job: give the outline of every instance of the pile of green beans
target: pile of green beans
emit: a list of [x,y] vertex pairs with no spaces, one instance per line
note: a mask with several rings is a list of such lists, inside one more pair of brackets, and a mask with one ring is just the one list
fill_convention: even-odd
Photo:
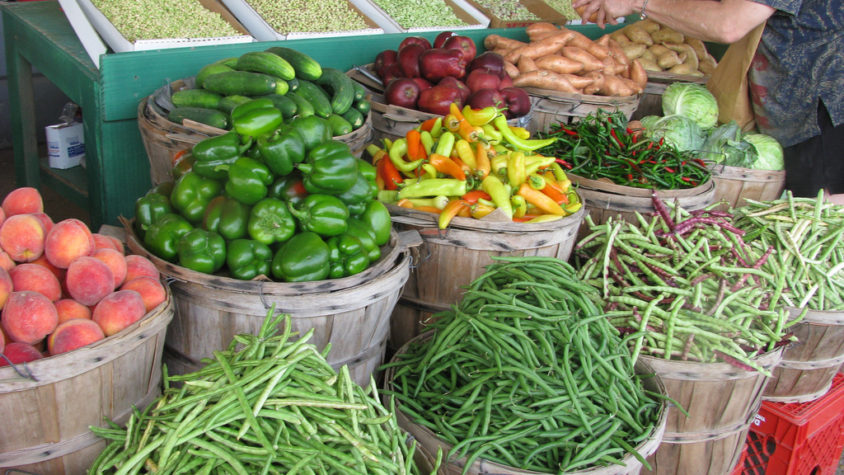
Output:
[[100,11],[129,42],[140,40],[207,38],[236,36],[241,34],[227,21],[219,13],[209,10],[196,0],[92,0],[92,4]]
[[318,1],[306,0],[247,0],[248,4],[276,31],[284,34],[300,32],[328,32],[361,30],[370,28],[363,16],[353,8],[348,0],[322,0]]
[[723,361],[748,370],[756,369],[765,374],[769,373],[752,359],[756,356],[773,349],[784,342],[788,328],[800,319],[789,320],[782,298],[786,277],[784,272],[775,273],[762,269],[762,264],[770,260],[772,249],[761,250],[743,243],[743,231],[734,227],[730,213],[709,209],[688,212],[676,205],[672,214],[666,205],[654,197],[658,212],[648,219],[637,213],[638,223],[611,219],[598,226],[587,216],[591,233],[579,241],[576,247],[578,274],[583,280],[601,291],[606,313],[610,322],[624,334],[624,344],[631,346],[635,359],[641,353],[668,359],[708,362]]
[[468,288],[459,304],[438,315],[432,338],[413,342],[389,364],[395,372],[383,393],[396,396],[397,408],[417,423],[428,428],[453,447],[447,455],[453,460],[466,457],[464,472],[478,458],[521,469],[551,474],[619,463],[629,453],[648,465],[633,448],[651,436],[662,407],[661,395],[644,390],[639,376],[635,374],[629,351],[620,344],[620,337],[588,296],[598,292],[577,280],[573,267],[557,259],[542,257],[494,257],[495,261]]
[[745,241],[760,248],[775,247],[774,258],[761,267],[764,271],[781,273],[785,278],[786,289],[783,294],[789,306],[821,311],[844,311],[844,248],[841,244],[844,237],[844,207],[824,201],[822,192],[815,198],[796,198],[788,191],[785,198],[766,202],[748,200],[748,204],[736,210],[736,226],[746,231],[748,235]]
[[[136,473],[140,471],[179,474],[233,473],[243,475],[266,474],[316,474],[339,473],[407,474],[418,473],[413,461],[415,442],[409,445],[397,424],[394,411],[389,411],[380,403],[374,382],[366,391],[352,381],[347,367],[343,366],[338,374],[309,340],[314,329],[294,341],[288,314],[273,317],[271,310],[258,335],[237,335],[226,351],[216,351],[203,368],[190,374],[165,377],[164,393],[142,412],[135,410],[124,429],[113,423],[108,428],[90,427],[95,434],[111,441],[89,469],[89,473]],[[285,330],[279,335],[275,329],[282,321]],[[181,387],[169,386],[173,382],[182,382]]]

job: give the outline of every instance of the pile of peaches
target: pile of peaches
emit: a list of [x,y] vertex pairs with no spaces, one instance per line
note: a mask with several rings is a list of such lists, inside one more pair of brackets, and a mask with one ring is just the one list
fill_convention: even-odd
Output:
[[125,254],[123,244],[119,239],[108,235],[92,232],[82,220],[72,218],[54,222],[44,211],[43,199],[38,189],[21,186],[4,197],[0,206],[0,339],[0,366],[23,363],[67,352],[88,345],[117,333],[141,319],[151,310],[166,300],[166,291],[160,280],[160,274],[152,262],[142,256]]

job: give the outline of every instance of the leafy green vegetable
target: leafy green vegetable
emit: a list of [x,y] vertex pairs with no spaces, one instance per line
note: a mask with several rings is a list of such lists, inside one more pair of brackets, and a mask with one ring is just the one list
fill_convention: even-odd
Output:
[[758,155],[758,159],[753,164],[752,168],[771,170],[780,170],[784,169],[784,158],[783,149],[780,143],[772,137],[761,133],[752,133],[743,135],[743,140],[750,143],[756,151]]
[[754,147],[749,143],[742,140],[742,136],[741,129],[735,121],[730,122],[717,127],[711,130],[705,141],[701,151],[701,158],[725,165],[747,168],[750,168],[756,160],[758,156]]
[[714,96],[705,86],[694,83],[684,83],[676,82],[669,85],[664,92],[662,98],[663,116],[682,115],[692,120],[702,129],[709,129],[717,125],[718,115],[718,105]]
[[665,142],[670,144],[681,151],[697,151],[702,148],[706,135],[701,129],[695,121],[683,115],[675,114],[659,118],[652,123],[643,121],[643,125],[647,123],[645,127],[646,135],[654,140],[658,140],[664,138]]

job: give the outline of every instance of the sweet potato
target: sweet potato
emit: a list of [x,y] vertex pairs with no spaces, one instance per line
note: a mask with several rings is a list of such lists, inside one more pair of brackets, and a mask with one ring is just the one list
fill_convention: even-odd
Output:
[[608,46],[610,52],[610,56],[618,62],[626,66],[629,66],[631,60],[626,56],[622,47],[614,40],[610,39]]
[[484,42],[484,46],[487,50],[491,50],[499,48],[503,48],[509,50],[522,46],[526,46],[527,43],[509,38],[504,37],[496,34],[492,34],[485,37]]
[[564,77],[559,74],[545,70],[537,70],[519,76],[512,81],[515,87],[532,87],[570,93],[580,93],[580,90],[576,88]]
[[596,42],[592,42],[586,49],[592,55],[601,60],[605,59],[605,58],[609,57],[609,50],[608,46],[602,45]]
[[642,64],[639,60],[633,60],[630,66],[629,72],[630,74],[630,79],[640,88],[644,90],[648,80],[647,72]]
[[611,57],[607,57],[600,61],[603,63],[602,71],[606,73],[618,75],[626,74],[629,66],[622,64]]
[[628,85],[622,78],[612,75],[605,74],[602,86],[598,91],[600,94],[608,96],[629,96],[635,93]]
[[566,44],[567,45],[579,47],[584,49],[584,50],[588,49],[589,45],[593,43],[593,41],[583,34],[579,32],[562,27],[561,29],[566,31],[571,32],[571,37]]
[[583,94],[595,94],[603,87],[604,81],[604,74],[598,71],[594,71],[587,74],[583,76],[591,80],[591,84],[583,88]]
[[645,86],[640,86],[631,79],[623,77],[619,78],[626,87],[632,91],[632,94],[639,94],[643,92]]
[[[531,58],[522,54],[516,66],[520,74],[528,73],[529,72],[538,70],[540,68],[536,62]],[[550,69],[544,67],[540,69],[543,69]]]
[[686,37],[681,33],[669,28],[662,28],[659,30],[651,33],[651,37],[654,43],[683,43]]
[[654,44],[654,41],[649,33],[638,25],[634,24],[626,27],[622,30],[625,34],[632,42],[645,44],[649,46]]
[[579,89],[583,89],[589,86],[593,83],[593,79],[584,75],[570,74],[561,74],[561,76],[570,82],[575,88]]
[[508,61],[504,61],[504,70],[508,76],[512,79],[516,77],[520,74],[518,67],[514,64]]
[[525,30],[531,42],[540,40],[552,34],[557,33],[560,31],[556,26],[551,23],[545,22],[536,22],[538,23],[533,23],[527,26]]
[[603,68],[603,63],[587,51],[579,47],[573,46],[564,46],[562,49],[563,56],[579,62],[583,64],[583,70],[587,72],[595,70],[599,70]]
[[535,64],[536,68],[543,69],[559,73],[576,73],[583,70],[583,63],[560,55],[554,54],[556,55],[548,55],[536,59]]

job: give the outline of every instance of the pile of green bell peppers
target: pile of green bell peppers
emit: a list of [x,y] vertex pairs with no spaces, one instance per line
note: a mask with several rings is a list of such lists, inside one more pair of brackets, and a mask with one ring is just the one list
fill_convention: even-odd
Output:
[[392,227],[389,211],[376,197],[375,170],[371,164],[355,156],[346,144],[332,140],[327,120],[315,116],[295,117],[285,121],[261,98],[239,105],[232,113],[233,131],[198,142],[174,167],[173,181],[154,188],[136,201],[134,229],[149,250],[161,258],[198,272],[215,273],[245,280],[263,276],[286,282],[296,282],[340,278],[360,273],[380,258],[382,246],[388,243]]

